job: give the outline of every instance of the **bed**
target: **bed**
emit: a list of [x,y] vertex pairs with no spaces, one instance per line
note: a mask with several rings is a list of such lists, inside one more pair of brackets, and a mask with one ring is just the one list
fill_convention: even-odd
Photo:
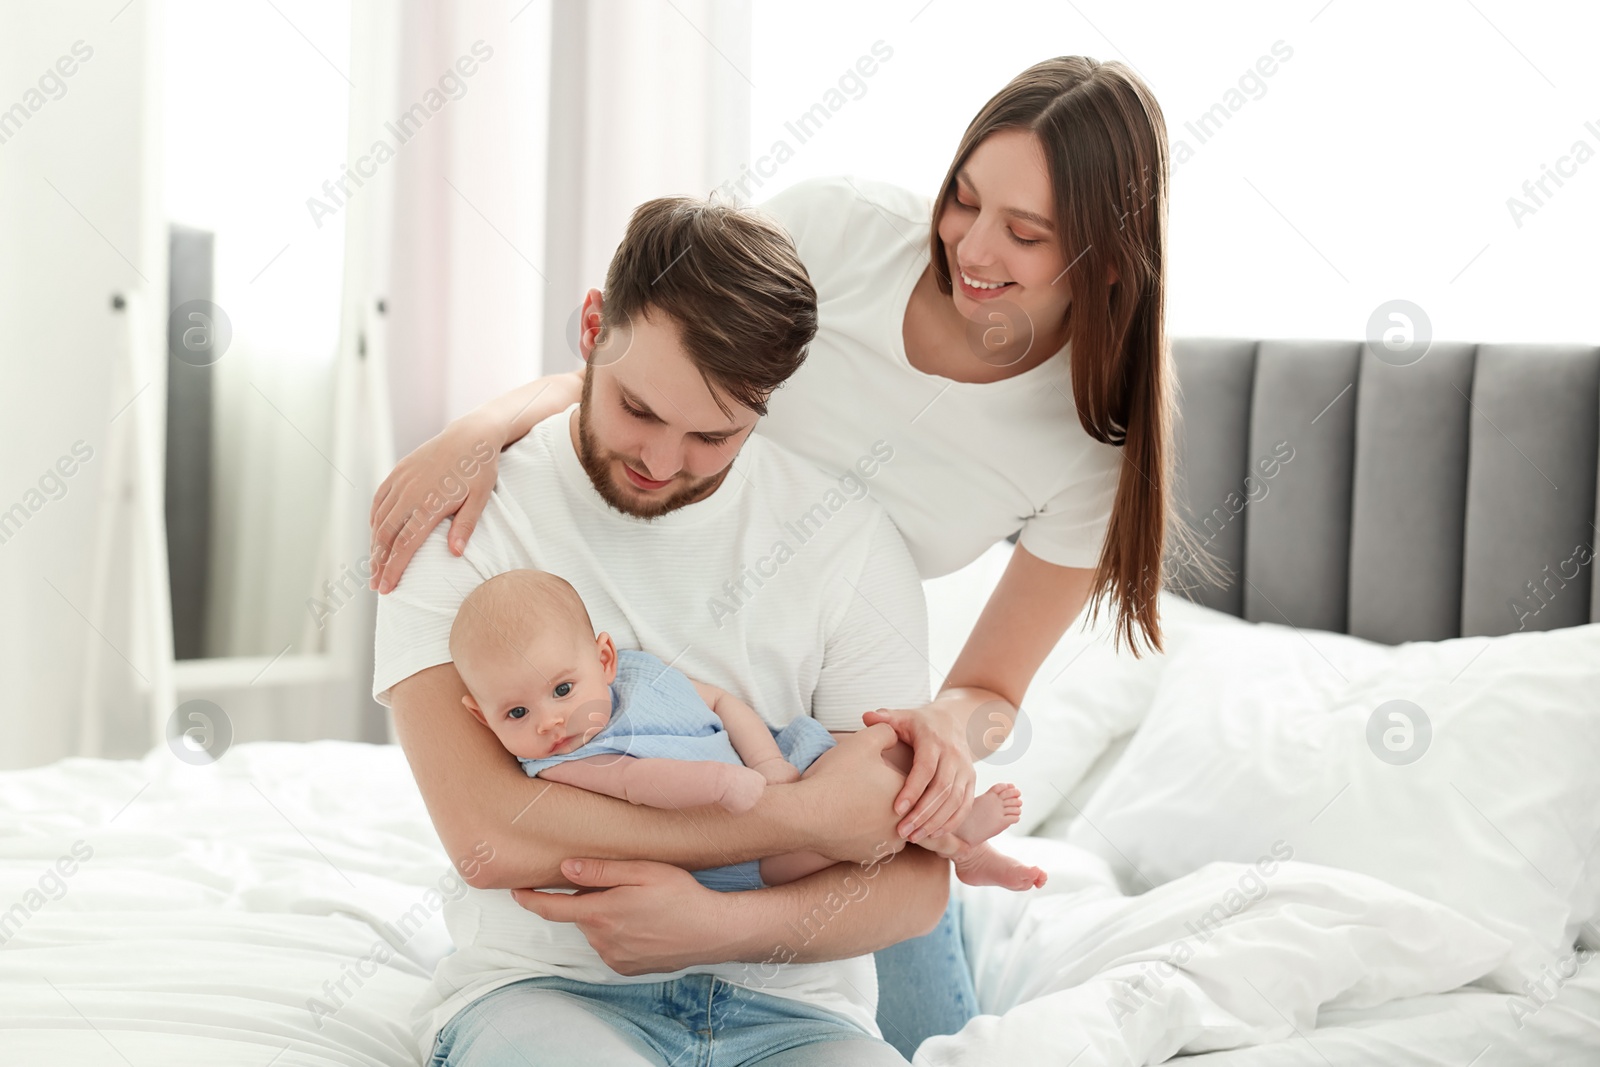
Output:
[[[957,885],[983,1013],[958,1034],[925,1042],[918,1064],[1144,1064],[1176,1057],[1207,1067],[1271,1064],[1600,1064],[1600,851],[1600,590],[1592,580],[1600,401],[1600,349],[1575,347],[1436,344],[1422,361],[1398,367],[1356,343],[1188,340],[1175,345],[1183,396],[1181,495],[1190,520],[1235,580],[1163,594],[1168,654],[1136,660],[1112,652],[1102,624],[1075,628],[1039,674],[1013,741],[980,771],[1023,786],[1025,820],[1000,843],[1051,873],[1045,889],[1023,896]],[[326,742],[237,744],[215,765],[188,765],[160,747],[139,761],[76,760],[0,775],[0,1062],[81,1064],[416,1065],[407,1015],[449,944],[440,913],[445,897],[459,891],[398,747]],[[962,573],[929,583],[933,668],[947,666],[1010,551],[1003,544]]]
[[30,890],[40,894],[0,935],[0,1063],[83,1065],[412,1065],[418,1059],[405,1017],[449,943],[440,914],[444,894],[458,891],[399,747],[324,741],[306,744],[260,742],[235,746],[214,764],[195,767],[158,748],[140,761],[66,760],[51,766],[0,775],[0,900],[24,902]]

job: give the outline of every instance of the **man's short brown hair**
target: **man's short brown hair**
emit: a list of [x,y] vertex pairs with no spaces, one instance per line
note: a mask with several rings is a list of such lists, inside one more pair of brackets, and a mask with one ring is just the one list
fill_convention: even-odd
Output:
[[778,225],[751,210],[721,202],[683,197],[669,197],[648,201],[636,209],[607,272],[601,323],[612,330],[638,317],[666,313],[677,326],[683,344],[720,406],[722,394],[764,416],[768,396],[800,367],[817,327],[817,295],[787,233]]

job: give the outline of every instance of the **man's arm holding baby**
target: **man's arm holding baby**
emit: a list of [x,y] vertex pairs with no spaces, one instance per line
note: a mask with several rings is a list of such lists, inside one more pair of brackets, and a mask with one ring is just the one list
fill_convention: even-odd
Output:
[[[607,965],[623,975],[654,974],[733,961],[764,966],[828,961],[865,954],[931,931],[948,906],[949,861],[923,848],[886,852],[878,863],[840,863],[783,885],[744,892],[716,892],[702,888],[686,870],[652,861],[573,859],[562,865],[575,883],[605,892],[570,894],[513,890],[516,901],[547,920],[574,923]],[[673,915],[673,923],[661,922],[662,915]]]
[[[765,962],[792,935],[795,917],[826,913],[831,918],[796,950],[795,961],[810,962],[854,957],[926,933],[936,925],[948,902],[949,861],[922,849],[904,848],[890,804],[904,780],[881,756],[897,740],[888,726],[862,730],[822,755],[802,782],[766,789],[756,807],[737,817],[713,806],[684,810],[641,807],[580,788],[528,777],[489,729],[462,711],[463,684],[452,663],[415,673],[390,690],[395,728],[441,841],[468,883],[479,889],[615,885],[597,880],[622,871],[631,881],[602,893],[573,895],[517,892],[518,902],[552,920],[576,922],[609,967],[630,975],[714,962]],[[813,850],[844,861],[793,883],[742,893],[719,893],[700,886],[687,872],[797,850]],[[579,874],[562,865],[572,857],[586,858],[587,870]],[[837,901],[860,902],[832,914]],[[661,923],[662,914],[678,916],[681,922]]]
[[574,884],[561,873],[561,860],[573,856],[616,859],[651,858],[694,871],[807,848],[837,859],[865,863],[880,857],[885,840],[898,850],[905,843],[892,831],[897,821],[890,806],[902,779],[880,756],[894,739],[875,733],[825,754],[815,775],[792,785],[766,789],[754,807],[738,816],[713,806],[683,810],[644,807],[567,784],[529,777],[488,728],[461,709],[465,687],[452,663],[417,671],[390,690],[396,732],[447,854],[459,859],[468,882],[478,888],[569,887]]
[[[572,887],[559,866],[568,856],[660,860],[694,871],[804,849],[842,860],[869,862],[882,839],[903,848],[891,804],[902,783],[876,751],[845,753],[821,779],[765,791],[753,809],[737,817],[713,806],[682,811],[644,807],[561,783],[529,777],[490,729],[462,708],[467,690],[447,651],[450,631],[463,600],[486,576],[528,564],[508,547],[514,539],[490,520],[473,543],[483,558],[475,562],[448,552],[445,528],[436,529],[419,549],[399,586],[380,600],[377,615],[375,691],[392,708],[394,727],[441,841],[470,884],[479,888]],[[864,702],[862,710],[885,705]]]

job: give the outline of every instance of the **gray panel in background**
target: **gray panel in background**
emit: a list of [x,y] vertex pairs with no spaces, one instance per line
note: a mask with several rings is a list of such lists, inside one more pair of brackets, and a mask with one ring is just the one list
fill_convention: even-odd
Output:
[[1497,635],[1522,630],[1546,630],[1585,623],[1589,614],[1594,564],[1580,565],[1573,558],[1577,547],[1594,545],[1597,444],[1597,400],[1600,396],[1600,350],[1585,345],[1480,345],[1473,385],[1470,430],[1471,467],[1468,481],[1463,568],[1462,634]]
[[1256,341],[1225,339],[1181,339],[1173,342],[1172,351],[1179,391],[1179,416],[1174,433],[1176,452],[1175,518],[1192,529],[1197,549],[1209,553],[1224,572],[1224,585],[1203,582],[1195,567],[1181,555],[1175,556],[1169,585],[1196,603],[1237,616],[1243,611],[1244,523],[1229,505],[1231,495],[1243,491],[1243,478],[1249,462],[1247,455]]
[[1262,341],[1257,352],[1249,452],[1249,471],[1287,454],[1275,476],[1261,479],[1258,499],[1252,500],[1241,517],[1246,524],[1244,619],[1341,632],[1346,628],[1355,413],[1358,401],[1356,382],[1361,343],[1338,341]]
[[1366,639],[1393,644],[1409,640],[1441,640],[1459,636],[1468,459],[1468,416],[1476,345],[1437,342],[1418,363],[1395,367],[1363,347],[1358,391],[1350,556],[1348,632]]

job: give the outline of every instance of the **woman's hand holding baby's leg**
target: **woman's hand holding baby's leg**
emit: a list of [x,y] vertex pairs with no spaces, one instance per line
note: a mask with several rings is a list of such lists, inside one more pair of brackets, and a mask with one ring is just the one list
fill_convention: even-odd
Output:
[[[998,784],[975,799],[971,810],[955,833],[922,840],[919,845],[951,860],[959,880],[970,885],[999,886],[1016,892],[1043,886],[1046,876],[1043,870],[1008,857],[984,842],[1020,819],[1021,803],[1020,791],[1012,784]],[[903,773],[909,771],[914,756],[912,746],[899,742],[883,751],[885,761]]]

